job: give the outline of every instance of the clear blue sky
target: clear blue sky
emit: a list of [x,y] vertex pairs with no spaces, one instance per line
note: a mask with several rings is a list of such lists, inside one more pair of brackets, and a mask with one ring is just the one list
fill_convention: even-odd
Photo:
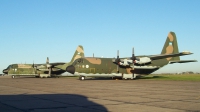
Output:
[[[179,46],[179,51],[189,50],[195,54],[188,56],[182,56],[181,59],[195,59],[200,61],[200,38],[200,13],[199,0],[165,0],[102,0],[0,0],[0,72],[10,64],[15,63],[40,63],[45,63],[47,55],[50,59],[50,62],[69,62],[75,50],[78,45],[84,45],[85,56],[92,56],[93,52],[97,56],[112,57],[116,57],[117,50],[120,50],[120,57],[124,57],[131,56],[131,50],[134,46],[136,55],[149,55],[160,54],[169,31],[174,31],[177,37]],[[191,71],[200,72],[200,62],[195,63],[167,65],[166,67],[160,69],[155,73],[168,72],[172,72]]]

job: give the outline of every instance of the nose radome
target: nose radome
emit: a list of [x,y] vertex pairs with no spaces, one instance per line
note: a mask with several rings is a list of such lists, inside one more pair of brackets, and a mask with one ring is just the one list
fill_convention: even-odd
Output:
[[67,67],[66,70],[68,72],[72,74],[76,73],[75,72],[75,67],[72,65],[71,65]]
[[2,72],[5,74],[8,74],[8,70],[6,69],[5,68]]

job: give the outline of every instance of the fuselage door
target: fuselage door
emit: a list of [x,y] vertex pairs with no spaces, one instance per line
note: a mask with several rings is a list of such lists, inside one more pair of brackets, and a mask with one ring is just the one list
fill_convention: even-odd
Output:
[[95,73],[95,68],[90,68],[90,73]]

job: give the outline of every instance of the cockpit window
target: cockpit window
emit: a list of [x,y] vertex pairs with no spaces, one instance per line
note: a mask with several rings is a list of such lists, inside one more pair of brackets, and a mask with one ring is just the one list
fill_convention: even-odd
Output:
[[5,69],[10,69],[11,67],[11,65],[10,65]]
[[76,59],[73,64],[74,65],[81,63],[83,63],[83,59],[81,58],[77,59]]
[[83,61],[83,59],[81,57],[79,60],[78,58],[78,63],[82,63]]

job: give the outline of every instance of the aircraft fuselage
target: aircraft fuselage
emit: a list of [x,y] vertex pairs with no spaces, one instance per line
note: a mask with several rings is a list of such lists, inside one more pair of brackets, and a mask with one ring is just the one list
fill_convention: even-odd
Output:
[[[117,65],[112,62],[113,58],[81,58],[79,59],[78,59],[73,63],[74,69],[70,69],[66,70],[73,74],[73,73],[76,74],[74,75],[83,73],[88,74],[108,75],[109,74],[118,73],[117,69]],[[123,74],[140,74],[147,75],[157,70],[167,64],[168,64],[168,61],[164,59],[156,60],[151,62],[151,63],[140,65],[135,65],[134,68],[134,72],[132,73],[132,67],[130,66],[125,66],[127,67],[121,66],[119,66],[118,71],[119,69],[119,73]]]

